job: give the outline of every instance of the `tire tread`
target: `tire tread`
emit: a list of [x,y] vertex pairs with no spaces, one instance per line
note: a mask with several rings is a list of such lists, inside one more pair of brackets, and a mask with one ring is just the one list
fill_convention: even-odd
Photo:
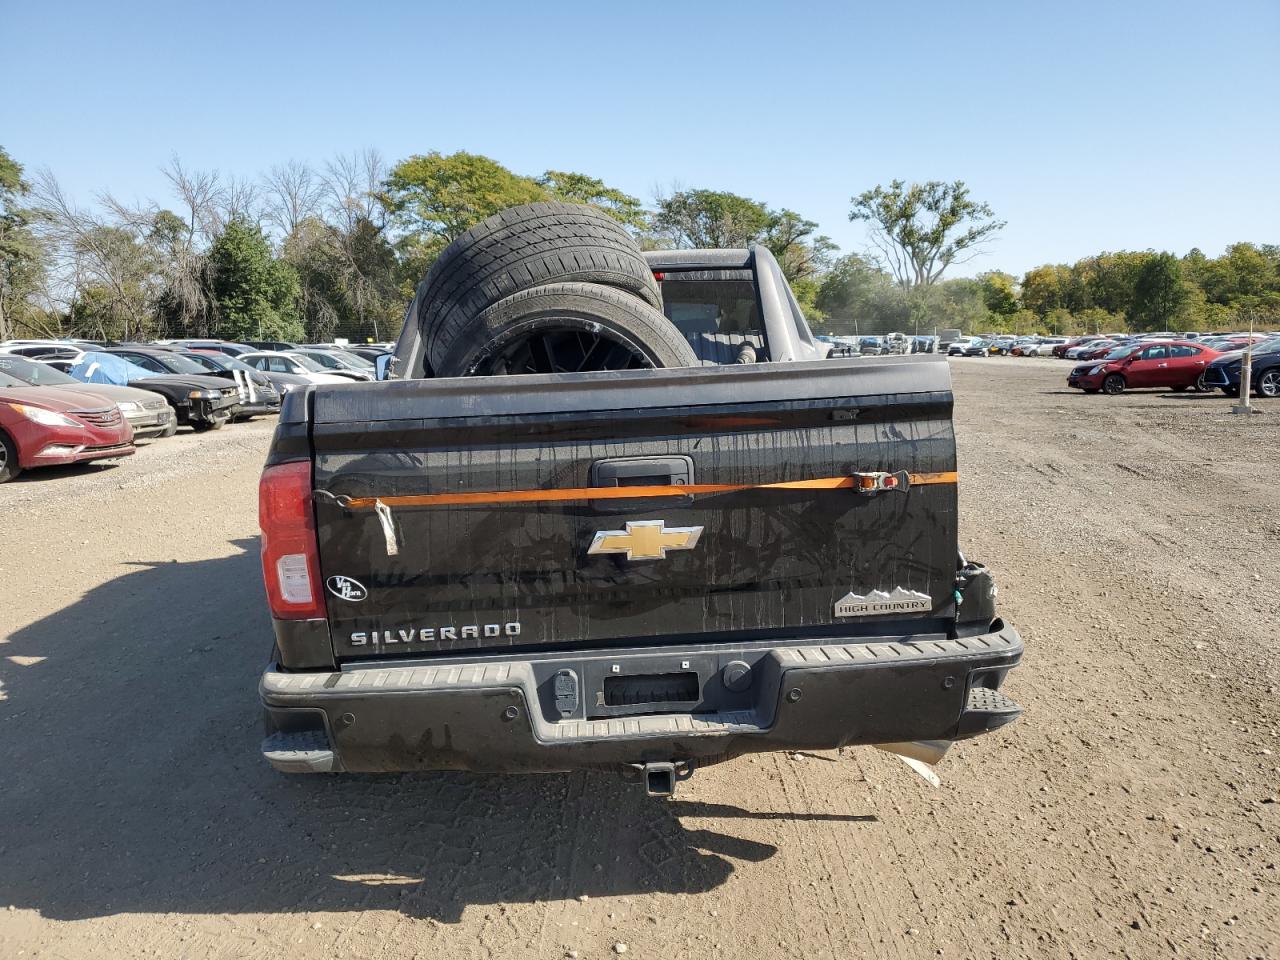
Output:
[[445,248],[422,282],[419,318],[428,360],[437,372],[459,339],[477,337],[474,326],[478,317],[492,305],[524,290],[555,282],[584,282],[615,288],[657,309],[662,305],[660,289],[632,236],[618,223],[596,208],[556,201],[549,201],[509,208],[471,227]]

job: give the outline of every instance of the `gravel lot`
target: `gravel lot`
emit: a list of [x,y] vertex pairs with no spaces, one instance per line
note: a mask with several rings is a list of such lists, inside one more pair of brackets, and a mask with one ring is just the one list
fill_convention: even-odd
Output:
[[1023,630],[1029,654],[1006,688],[1028,711],[1016,727],[955,748],[933,790],[893,757],[875,751],[747,758],[700,771],[671,802],[653,802],[609,775],[283,778],[259,761],[255,682],[270,647],[256,554],[255,487],[271,424],[257,423],[150,445],[124,465],[30,474],[0,490],[0,956],[220,958],[527,957],[651,957],[1280,957],[1280,679],[1276,658],[1280,601],[1280,403],[1248,420],[1230,415],[1224,397],[1145,392],[1104,399],[1066,391],[1067,365],[1048,360],[954,360],[965,553],[995,568],[1004,614]]

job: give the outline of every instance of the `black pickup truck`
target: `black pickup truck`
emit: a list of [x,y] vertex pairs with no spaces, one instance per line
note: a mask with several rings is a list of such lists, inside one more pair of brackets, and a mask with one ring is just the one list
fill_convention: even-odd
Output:
[[[286,397],[260,490],[263,565],[276,636],[274,661],[261,677],[266,759],[286,772],[458,769],[501,772],[615,768],[662,796],[697,766],[752,752],[871,744],[932,762],[952,743],[1007,724],[1021,712],[998,688],[1023,654],[1019,634],[995,615],[995,586],[985,568],[962,559],[957,544],[957,471],[949,368],[942,357],[825,359],[771,255],[758,249],[647,253],[666,315],[693,347],[699,365],[680,368],[390,381],[299,388]],[[396,354],[411,369],[418,348],[412,310]]]

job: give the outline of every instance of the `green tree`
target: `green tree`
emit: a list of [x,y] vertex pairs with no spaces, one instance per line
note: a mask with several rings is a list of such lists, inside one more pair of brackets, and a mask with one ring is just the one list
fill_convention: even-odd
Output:
[[828,316],[844,319],[853,319],[860,314],[866,315],[868,303],[891,286],[891,279],[874,264],[858,254],[850,254],[836,260],[829,271],[822,278],[815,300],[817,307]]
[[991,313],[1001,316],[1011,316],[1019,311],[1020,307],[1015,278],[1009,274],[998,271],[991,271],[982,274],[978,277],[985,306]]
[[973,332],[1008,322],[1010,316],[994,315],[986,308],[984,286],[979,280],[968,278],[956,278],[920,287],[901,291],[911,304],[911,328],[904,328],[904,332],[930,334],[942,329],[957,328],[965,332]]
[[[814,235],[819,224],[785,208],[778,211],[769,211],[767,224],[760,239],[776,258],[784,274],[794,287],[797,282],[813,277],[828,266],[836,249],[835,244],[826,236]],[[813,289],[816,297],[816,285]]]
[[654,221],[657,228],[669,234],[678,246],[697,248],[732,248],[745,247],[763,237],[771,222],[771,216],[765,205],[729,192],[700,189],[679,191],[660,199]]
[[1131,315],[1134,309],[1135,286],[1139,275],[1147,262],[1153,255],[1149,252],[1122,251],[1117,253],[1103,253],[1090,259],[1089,306],[1095,306],[1113,314]]
[[609,187],[601,180],[578,173],[559,171],[546,171],[536,182],[553,198],[566,201],[596,206],[626,226],[639,230],[646,226],[647,218],[640,200],[617,189]]
[[[1212,298],[1215,302],[1228,303],[1243,297],[1258,297],[1277,287],[1277,273],[1275,264],[1267,259],[1258,247],[1250,243],[1237,243],[1230,246],[1222,257],[1210,262],[1205,287],[1212,287]],[[1210,297],[1210,291],[1206,288],[1206,295]]]
[[970,279],[947,280],[929,286],[906,289],[897,284],[892,276],[864,256],[851,254],[837,260],[822,278],[815,303],[830,318],[825,327],[835,334],[881,334],[893,332],[927,333],[954,326],[968,333],[999,327],[985,306],[981,282]]
[[196,248],[191,225],[170,210],[160,210],[152,216],[146,239],[159,272],[162,289],[155,305],[161,329],[173,336],[209,336],[212,319],[212,307],[209,291],[208,261],[203,251]]
[[116,298],[112,288],[102,284],[88,283],[77,289],[69,305],[67,333],[95,338],[115,338],[124,336],[119,324],[116,306]]
[[1210,261],[1199,248],[1195,246],[1182,259],[1182,270],[1184,278],[1189,283],[1203,289],[1205,285],[1205,278],[1209,267]]
[[1059,331],[1069,333],[1094,334],[1123,331],[1126,326],[1124,316],[1110,313],[1098,307],[1089,307],[1073,315],[1075,325],[1074,329]]
[[807,321],[811,324],[819,324],[826,319],[826,313],[816,304],[820,287],[819,282],[812,276],[806,276],[790,282],[790,286],[798,304]]
[[380,199],[395,225],[404,232],[402,247],[415,281],[423,275],[437,254],[452,240],[480,221],[508,207],[548,199],[548,190],[533,179],[518,175],[488,157],[461,151],[448,155],[434,151],[424,155],[415,155],[395,165],[386,181]]
[[[741,248],[756,243],[762,244],[774,255],[788,280],[795,281],[816,276],[828,265],[836,249],[829,237],[816,235],[818,224],[788,209],[772,210],[762,203],[729,192],[692,189],[679,191],[659,199],[658,208],[653,218],[653,226],[678,247],[707,248]],[[817,287],[812,291],[816,299]]]
[[1170,329],[1175,325],[1188,301],[1188,289],[1182,275],[1181,265],[1177,257],[1167,252],[1150,256],[1139,271],[1134,288],[1134,296],[1130,327],[1136,330],[1154,331]]
[[900,285],[907,288],[934,284],[950,265],[970,259],[979,247],[1006,225],[997,219],[989,205],[972,200],[968,188],[962,180],[947,184],[939,181],[907,185],[903,180],[894,180],[887,189],[880,185],[853,198],[849,220],[868,223],[871,231],[871,239]]
[[273,256],[271,248],[259,227],[242,218],[231,219],[209,249],[209,261],[211,293],[216,307],[216,334],[231,339],[278,339],[289,340],[301,338],[303,331],[295,306],[299,291],[298,275],[290,264]]
[[77,314],[85,322],[73,328],[75,333],[95,338],[144,339],[157,335],[153,303],[157,293],[156,265],[149,249],[125,226],[96,224],[86,228],[74,240],[70,248],[83,273],[77,284],[78,299],[92,304],[92,309],[82,308]]
[[31,311],[30,299],[40,286],[45,274],[44,251],[30,227],[34,214],[19,203],[31,190],[22,175],[22,167],[0,146],[0,341],[12,337],[17,324],[27,319]]
[[1050,311],[1045,317],[1040,319],[1040,325],[1051,334],[1056,335],[1067,333],[1074,334],[1078,332],[1079,323],[1076,317],[1068,310],[1064,308],[1058,308]]
[[299,280],[298,308],[309,336],[320,340],[342,335],[357,340],[382,340],[393,333],[403,315],[404,299],[398,286],[398,265],[393,248],[379,227],[363,217],[356,218],[349,227],[330,224],[317,217],[308,217],[299,223],[283,244],[282,255],[296,270]]
[[1062,308],[1064,304],[1060,267],[1052,265],[1042,265],[1026,272],[1021,283],[1021,301],[1024,306],[1042,318],[1048,315],[1050,311]]

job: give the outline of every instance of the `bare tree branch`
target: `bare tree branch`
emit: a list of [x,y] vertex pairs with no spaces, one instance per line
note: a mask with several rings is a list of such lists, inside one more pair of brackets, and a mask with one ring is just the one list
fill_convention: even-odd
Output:
[[327,215],[349,233],[359,221],[366,220],[382,228],[383,207],[378,200],[378,193],[389,171],[380,154],[373,147],[347,155],[340,154],[328,163],[322,179]]
[[304,220],[317,214],[325,186],[308,164],[291,159],[287,164],[274,166],[264,178],[264,197],[266,217],[285,237],[292,235]]
[[262,220],[262,207],[257,183],[246,178],[229,178],[224,184],[217,198],[217,210],[220,222],[218,226],[223,227],[232,220],[241,220],[256,225]]
[[194,243],[198,237],[206,243],[211,241],[218,231],[217,199],[223,190],[217,172],[191,172],[184,169],[176,155],[162,172],[173,186],[175,192],[183,204],[187,218],[189,242]]
[[126,225],[118,225],[100,218],[78,206],[68,198],[50,171],[46,169],[38,172],[34,180],[32,195],[45,214],[40,221],[41,234],[62,281],[73,289],[77,299],[90,286],[106,293],[105,309],[114,321],[122,324],[123,336],[136,336],[149,325],[148,298],[154,293],[147,253]]

